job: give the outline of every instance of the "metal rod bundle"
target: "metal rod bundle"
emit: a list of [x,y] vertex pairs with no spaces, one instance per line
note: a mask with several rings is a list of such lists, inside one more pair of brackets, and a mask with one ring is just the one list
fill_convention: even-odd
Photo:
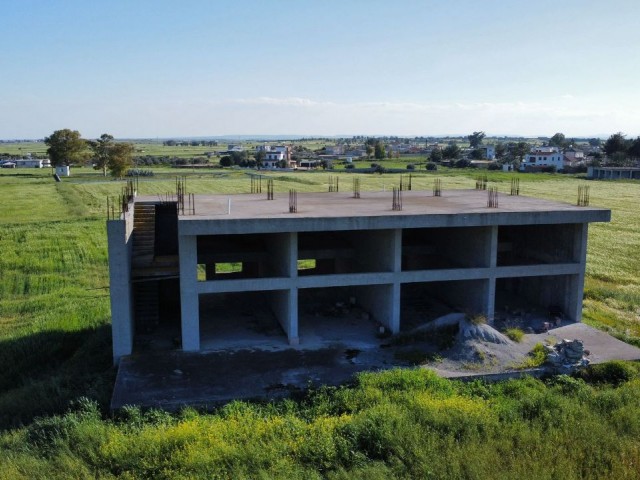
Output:
[[439,197],[441,196],[442,188],[441,181],[442,180],[438,178],[434,179],[433,195]]
[[258,175],[251,175],[250,177],[251,189],[251,193],[262,193],[261,186],[261,179],[262,177]]
[[577,205],[580,206],[589,206],[590,200],[590,187],[585,185],[578,187],[578,196]]
[[496,187],[489,187],[488,190],[488,196],[487,207],[492,208],[498,208],[498,188]]
[[392,210],[395,211],[401,211],[402,209],[402,190],[396,187],[393,187],[393,195]]
[[267,179],[267,200],[273,200],[274,198],[274,183],[272,178]]
[[487,188],[488,177],[485,175],[483,176],[478,176],[476,179],[476,190],[486,190]]
[[513,196],[519,196],[520,191],[519,184],[519,179],[517,178],[512,178],[511,181],[511,191],[510,195]]
[[297,191],[293,189],[289,189],[289,213],[297,213]]
[[329,176],[329,180],[328,184],[329,184],[328,188],[328,192],[338,192],[339,190],[339,177]]
[[353,178],[353,198],[360,198],[360,178]]

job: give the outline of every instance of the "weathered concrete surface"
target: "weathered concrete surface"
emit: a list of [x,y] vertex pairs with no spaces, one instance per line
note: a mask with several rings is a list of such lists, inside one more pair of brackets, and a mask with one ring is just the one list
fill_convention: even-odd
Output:
[[[379,348],[385,343],[369,341],[369,347],[340,344],[316,349],[284,348],[274,351],[259,349],[224,350],[206,353],[158,352],[123,357],[120,364],[111,404],[112,410],[130,404],[174,410],[186,405],[212,407],[237,399],[276,399],[301,391],[312,385],[335,385],[348,382],[356,372],[386,369],[409,365],[397,359],[397,348]],[[627,360],[640,360],[640,350],[584,324],[575,323],[552,330],[548,333],[526,335],[524,342],[512,345],[524,355],[538,342],[544,342],[551,335],[559,340],[565,338],[582,340],[593,364],[616,359]],[[539,376],[543,373],[539,368],[528,371],[498,371],[478,369],[471,371],[448,371],[440,368],[436,365],[425,366],[444,377],[463,380],[480,379],[495,381],[529,375]],[[405,350],[411,351],[422,346],[410,344]]]
[[[112,410],[130,404],[174,410],[186,405],[212,407],[237,399],[270,399],[279,398],[307,388],[311,385],[335,385],[347,382],[356,372],[387,367],[387,356],[378,352],[357,352],[341,346],[313,350],[301,350],[292,348],[274,352],[262,350],[244,350],[204,353],[163,352],[127,357],[121,360],[111,403]],[[361,361],[351,356],[356,355]]]
[[[610,220],[611,210],[591,207],[579,207],[569,204],[521,196],[500,195],[499,208],[487,208],[487,192],[472,190],[447,190],[438,198],[425,191],[403,191],[403,211],[392,211],[392,192],[363,192],[361,199],[353,199],[351,192],[331,193],[298,193],[298,212],[294,214],[288,213],[288,194],[276,194],[274,201],[266,201],[266,195],[256,194],[228,195],[196,195],[196,215],[181,216],[179,222],[179,235],[251,233],[353,230],[408,228],[422,228],[573,223],[583,223]],[[140,201],[153,200],[152,197],[140,197]],[[229,198],[232,210],[227,214]]]

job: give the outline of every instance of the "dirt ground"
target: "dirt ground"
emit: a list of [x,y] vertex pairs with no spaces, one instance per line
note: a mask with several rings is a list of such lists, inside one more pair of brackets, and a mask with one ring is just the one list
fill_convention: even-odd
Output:
[[[406,332],[396,337],[380,335],[379,324],[362,317],[361,312],[347,312],[327,317],[311,314],[301,319],[301,346],[289,346],[281,335],[265,335],[245,346],[225,340],[209,341],[209,350],[199,353],[185,353],[178,350],[148,350],[121,359],[111,404],[113,410],[129,404],[173,410],[185,405],[212,407],[236,399],[274,399],[295,394],[313,386],[342,384],[350,381],[357,372],[412,366],[431,369],[447,378],[472,378],[485,375],[517,373],[536,343],[553,344],[563,339],[582,339],[591,364],[614,359],[640,360],[640,350],[582,323],[565,323],[541,333],[526,333],[521,341],[498,344],[476,339],[456,341],[456,329],[422,332],[418,335]],[[255,336],[256,326],[253,320],[245,325]],[[234,323],[233,337],[242,333]]]

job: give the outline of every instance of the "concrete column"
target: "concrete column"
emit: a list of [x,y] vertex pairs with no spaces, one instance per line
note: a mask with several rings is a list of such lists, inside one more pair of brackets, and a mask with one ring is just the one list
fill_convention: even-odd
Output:
[[278,290],[266,293],[269,296],[271,307],[279,322],[286,334],[290,345],[299,345],[298,324],[298,320],[297,289],[291,290]]
[[574,243],[574,260],[580,265],[578,274],[570,278],[569,285],[569,294],[567,297],[566,314],[572,319],[577,322],[581,321],[584,287],[584,283],[586,264],[587,243],[588,235],[588,223],[575,224]]
[[[112,344],[114,365],[118,363],[121,356],[132,354],[134,334],[134,309],[131,276],[131,264],[133,239],[131,234],[133,219],[126,216],[124,220],[115,220],[107,221],[108,254],[109,264],[110,294],[112,326]],[[127,216],[131,217],[130,212]]]
[[200,351],[199,302],[197,286],[197,236],[179,236],[180,285],[181,313],[182,351]]
[[[298,255],[297,232],[287,232],[275,235],[275,241],[268,246],[270,257],[270,267],[277,276],[295,279],[298,273],[297,266]],[[289,290],[279,290],[267,293],[270,297],[271,307],[287,336],[290,345],[299,345],[298,322],[298,291],[294,284]]]
[[268,270],[271,275],[282,277],[289,277],[297,275],[297,233],[293,232],[287,232],[270,235],[267,247],[269,255],[269,266]]
[[372,318],[382,324],[393,333],[398,333],[400,328],[400,286],[397,284],[376,285],[357,287],[357,301],[361,304],[372,314]]
[[488,267],[495,268],[497,265],[498,241],[498,228],[500,227],[494,225],[490,227],[489,249],[488,253],[489,257]]
[[488,325],[494,325],[495,309],[496,279],[494,275],[487,280],[486,305],[485,309],[485,313],[487,320]]

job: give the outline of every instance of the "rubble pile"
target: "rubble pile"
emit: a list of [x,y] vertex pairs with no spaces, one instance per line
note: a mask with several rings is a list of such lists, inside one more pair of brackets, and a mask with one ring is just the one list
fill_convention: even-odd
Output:
[[573,340],[564,339],[552,346],[546,346],[547,352],[547,362],[553,368],[560,373],[570,373],[575,370],[589,365],[588,352],[584,349],[584,345],[582,341],[577,339]]

